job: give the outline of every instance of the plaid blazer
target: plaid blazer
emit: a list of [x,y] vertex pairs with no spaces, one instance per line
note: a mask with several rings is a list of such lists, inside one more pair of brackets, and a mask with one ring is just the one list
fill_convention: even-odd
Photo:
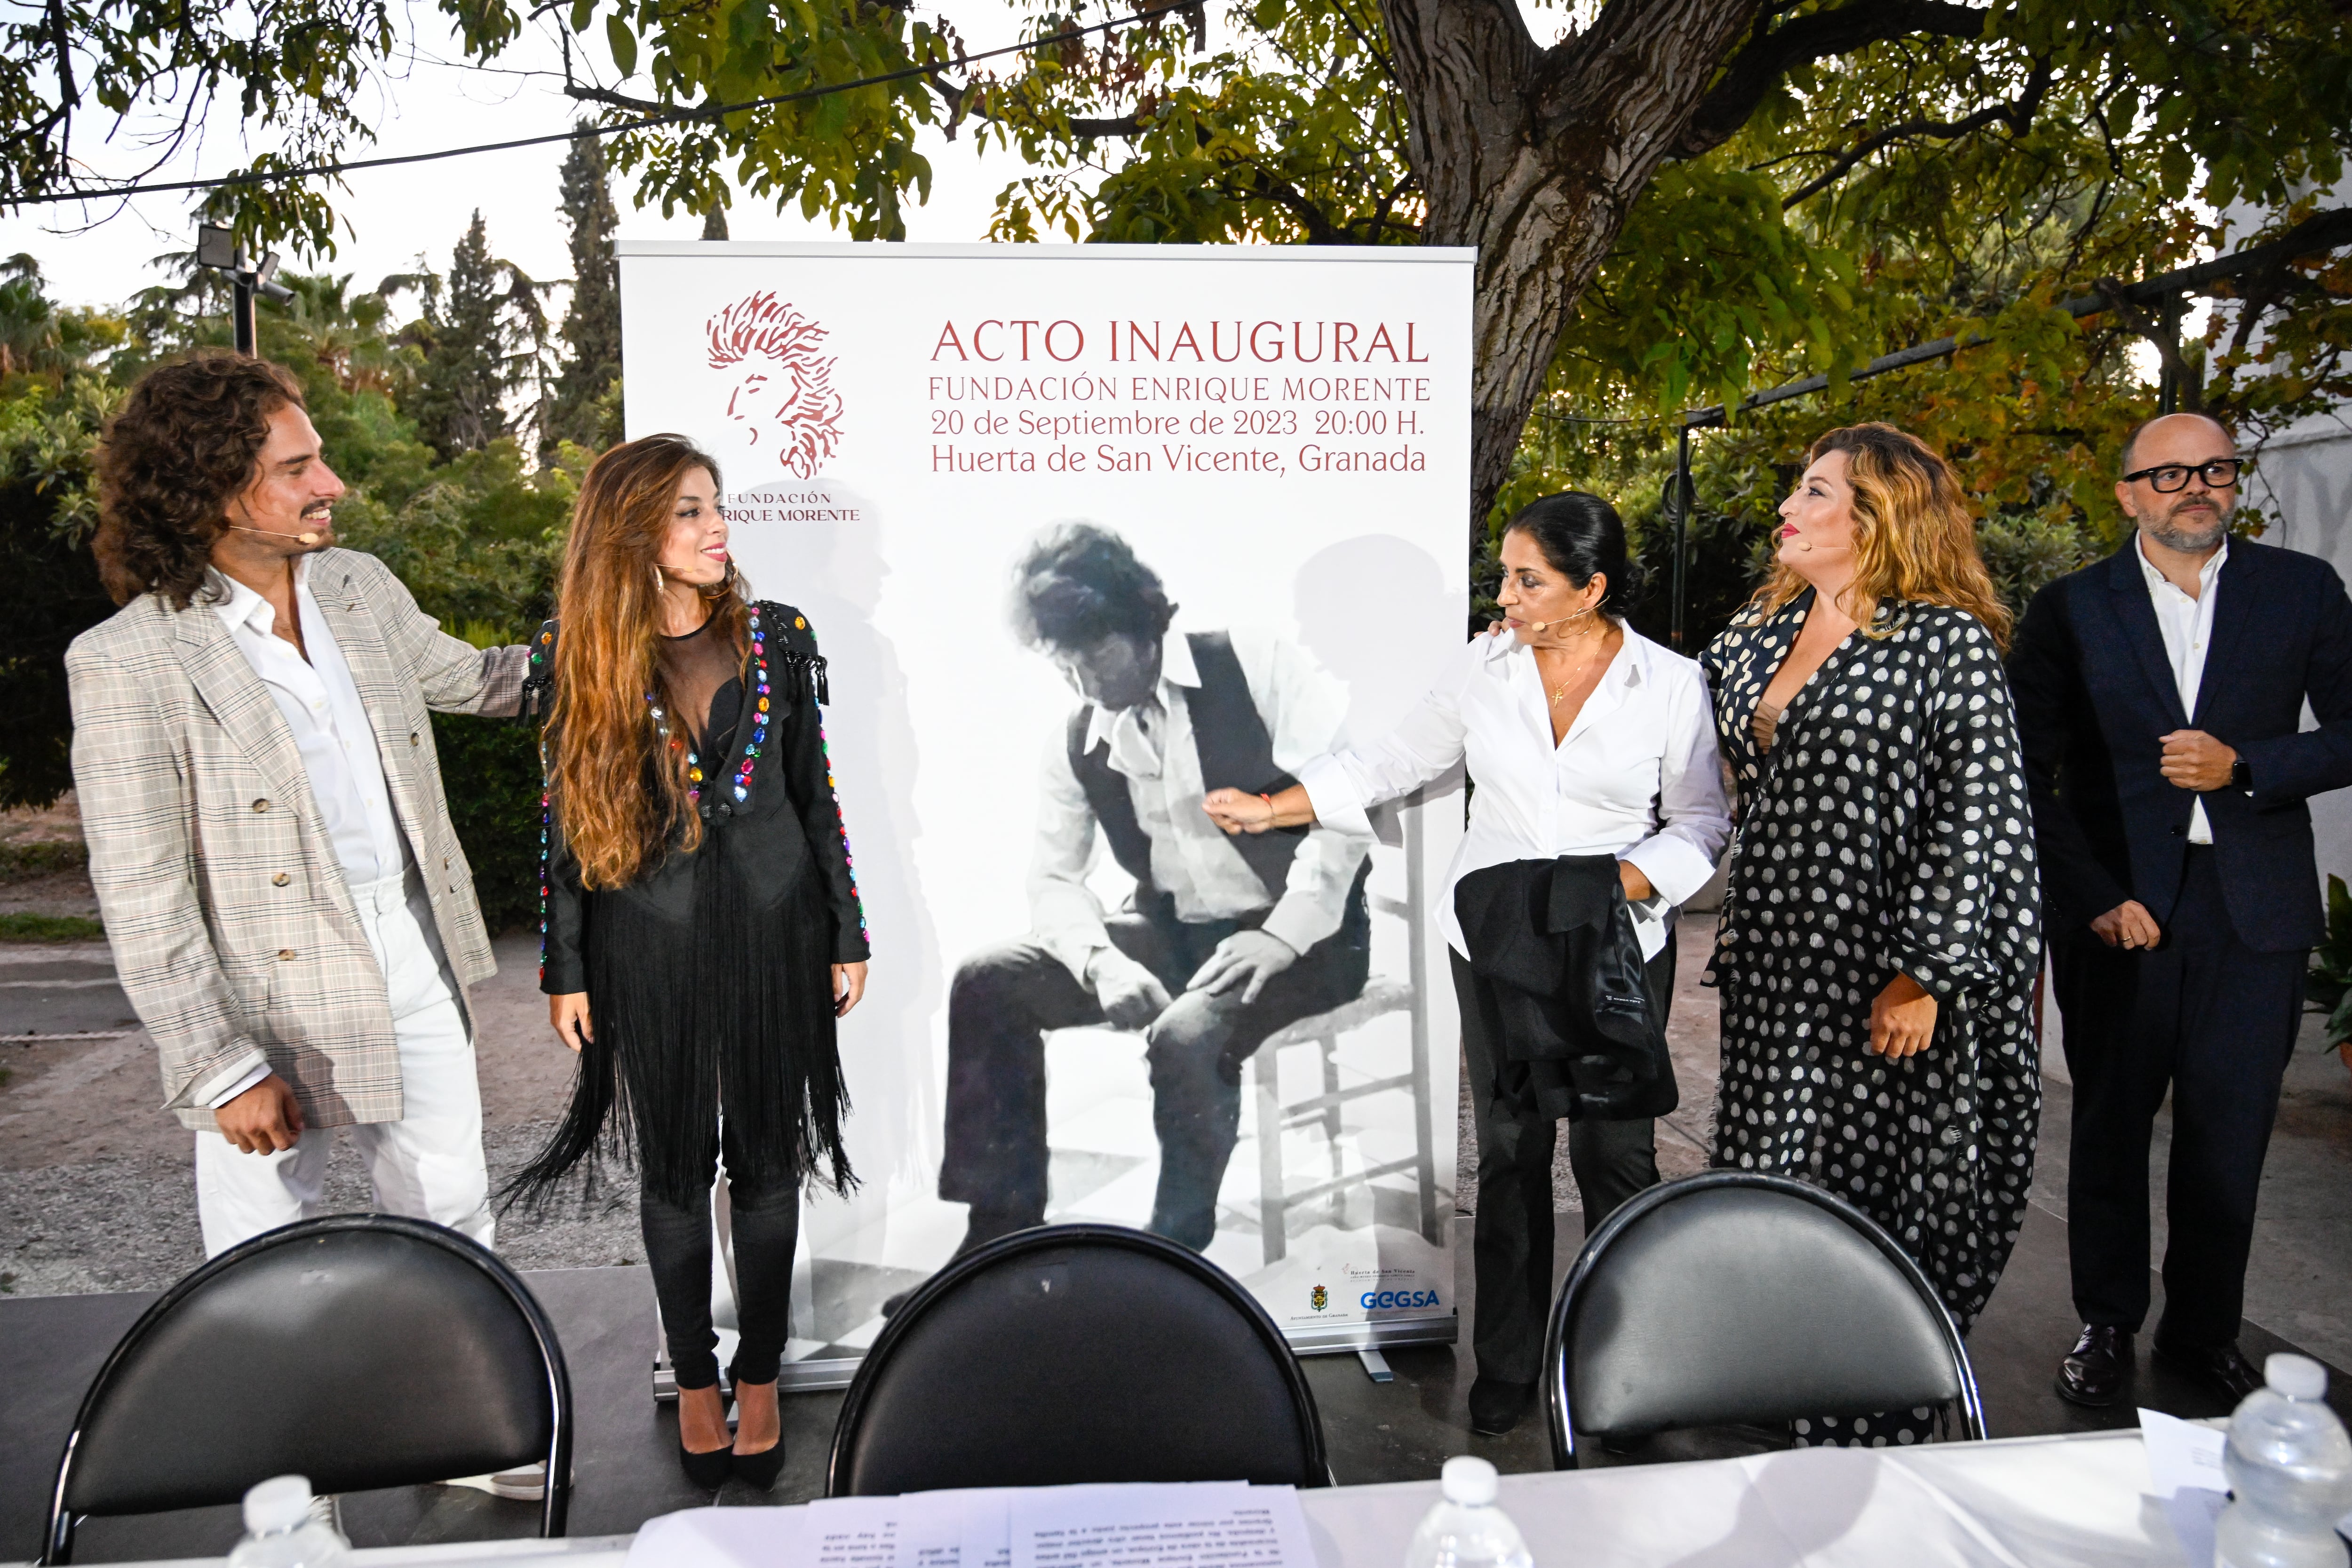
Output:
[[[312,796],[304,767],[278,707],[205,594],[182,611],[149,593],[76,639],[66,655],[75,726],[72,758],[92,879],[122,986],[159,1049],[165,1105],[192,1129],[215,1125],[205,1101],[265,1061],[293,1088],[310,1128],[401,1119],[402,1080],[386,989]],[[396,819],[429,890],[439,935],[461,989],[496,972],[467,864],[450,823],[427,710],[502,715],[517,711],[528,648],[481,650],[441,632],[389,570],[367,554],[330,548],[313,557],[307,579],[369,713]]]

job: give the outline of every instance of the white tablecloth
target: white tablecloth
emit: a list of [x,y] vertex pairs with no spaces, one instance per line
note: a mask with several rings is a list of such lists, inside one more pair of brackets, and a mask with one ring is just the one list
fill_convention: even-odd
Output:
[[[2030,1438],[1893,1450],[1801,1450],[1739,1459],[1503,1477],[1499,1500],[1527,1535],[1537,1568],[2105,1568],[2124,1564],[2182,1565],[2185,1561],[2154,1496],[2139,1433],[2133,1430],[2091,1436]],[[1401,1568],[1411,1532],[1439,1494],[1435,1479],[1301,1492],[1319,1568]],[[629,1536],[375,1549],[354,1552],[354,1568],[622,1568]],[[799,1509],[777,1509],[779,1542],[794,1533]]]

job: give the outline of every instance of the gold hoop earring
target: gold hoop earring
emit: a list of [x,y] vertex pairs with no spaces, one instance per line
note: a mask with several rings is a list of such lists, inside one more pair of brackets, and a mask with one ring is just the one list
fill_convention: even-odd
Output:
[[660,599],[666,586],[666,578],[657,562],[651,564],[654,597]]

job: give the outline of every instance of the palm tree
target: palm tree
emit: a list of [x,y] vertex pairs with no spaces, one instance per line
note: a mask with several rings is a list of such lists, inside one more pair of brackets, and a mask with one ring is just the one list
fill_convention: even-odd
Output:
[[305,342],[319,363],[330,371],[345,392],[394,392],[395,384],[414,375],[417,356],[385,334],[391,310],[386,295],[406,280],[389,279],[376,291],[351,294],[351,276],[283,274],[280,279],[294,297],[273,309]]
[[31,255],[20,253],[0,262],[0,275],[8,280],[0,283],[0,377],[32,368],[54,348],[59,332],[56,309],[44,294],[39,264]]

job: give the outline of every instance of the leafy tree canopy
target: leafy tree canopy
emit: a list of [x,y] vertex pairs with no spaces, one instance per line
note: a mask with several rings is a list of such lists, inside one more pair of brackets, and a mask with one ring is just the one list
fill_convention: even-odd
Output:
[[[567,445],[536,466],[516,437],[500,437],[444,462],[399,404],[429,377],[425,355],[395,322],[384,291],[354,293],[350,277],[285,275],[293,300],[260,307],[259,351],[297,373],[330,461],[349,487],[336,517],[340,542],[387,560],[427,611],[454,631],[485,646],[521,640],[548,611],[557,555],[587,453]],[[119,312],[66,309],[40,296],[40,316],[55,327],[37,354],[0,372],[0,807],[46,805],[70,785],[70,722],[62,658],[70,638],[112,612],[87,545],[97,519],[92,468],[99,433],[132,381],[152,364],[198,347],[227,344],[226,300],[205,274],[184,288],[153,289]],[[535,852],[537,771],[527,731],[489,721],[436,719],[451,790],[470,849],[502,869],[501,889],[532,888],[527,863]],[[491,912],[503,922],[524,918],[530,901],[514,893]],[[20,279],[38,294],[37,272]]]
[[[2089,547],[2112,520],[2105,484],[2122,429],[2148,405],[2126,349],[2155,322],[2118,308],[2077,323],[2054,302],[2283,230],[2338,182],[2352,126],[2352,35],[2329,0],[1578,0],[1538,40],[1515,6],[1485,0],[1237,0],[1220,12],[1213,48],[1204,4],[1003,61],[972,62],[946,22],[879,1],[570,0],[567,88],[606,123],[707,110],[686,123],[618,133],[606,148],[643,203],[709,214],[743,193],[832,219],[856,237],[897,237],[931,175],[914,138],[929,123],[1020,160],[997,205],[998,237],[1478,246],[1472,539],[1528,493],[1570,480],[1634,497],[1657,481],[1664,426],[1565,426],[1566,417],[1648,420],[1812,372],[1832,376],[1831,393],[1701,439],[1705,452],[1748,454],[1718,475],[1774,489],[1810,432],[1870,409],[1895,416],[1958,456],[1995,523],[2034,518]],[[365,132],[339,106],[390,46],[388,12],[340,0],[267,21],[303,32],[308,62],[248,43],[212,10],[166,30],[131,0],[76,0],[5,37],[20,108],[3,198],[65,182],[62,138],[91,102],[131,106],[148,79],[256,94],[257,111],[300,132],[287,153],[328,152]],[[2260,432],[2350,394],[2344,268],[2314,259],[2215,287],[2208,331],[2177,353],[2194,397]],[[325,195],[243,187],[218,201],[247,231],[325,238]],[[1949,362],[1849,391],[1843,374],[1883,351],[1958,331],[1989,340]],[[441,0],[477,58],[499,53],[528,18],[520,0]],[[1135,15],[1134,1],[1019,0],[1035,38]],[[897,73],[862,89],[720,114],[721,106]],[[68,55],[81,62],[64,98],[39,96]],[[2044,529],[2020,559],[2063,555]]]

